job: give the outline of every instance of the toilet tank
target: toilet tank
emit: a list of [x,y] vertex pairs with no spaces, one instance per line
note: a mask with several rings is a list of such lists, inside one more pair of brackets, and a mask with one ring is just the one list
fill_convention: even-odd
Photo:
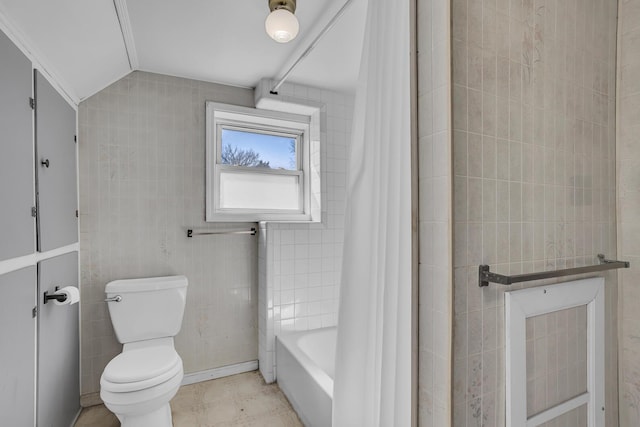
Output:
[[[107,303],[111,319],[118,341],[123,344],[138,341],[175,336],[180,331],[185,306],[188,281],[185,276],[170,276],[162,277],[118,280],[107,283],[105,290],[108,299],[114,299]],[[119,298],[119,302],[114,300]]]

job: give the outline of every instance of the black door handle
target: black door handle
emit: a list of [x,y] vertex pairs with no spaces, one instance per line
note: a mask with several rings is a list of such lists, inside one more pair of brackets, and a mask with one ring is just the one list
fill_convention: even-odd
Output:
[[41,161],[41,165],[46,166],[44,167],[49,168],[50,164],[49,159],[46,159]]

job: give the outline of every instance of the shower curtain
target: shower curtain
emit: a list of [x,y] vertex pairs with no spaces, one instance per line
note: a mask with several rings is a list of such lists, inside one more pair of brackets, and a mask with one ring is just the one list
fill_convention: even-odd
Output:
[[409,0],[389,2],[369,0],[364,43],[354,114],[353,135],[350,158],[344,246],[333,401],[333,427],[411,426],[411,246],[410,87],[410,21]]

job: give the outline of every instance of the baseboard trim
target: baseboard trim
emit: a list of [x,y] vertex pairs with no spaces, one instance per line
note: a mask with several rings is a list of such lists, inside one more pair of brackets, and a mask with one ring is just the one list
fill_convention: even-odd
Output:
[[258,369],[258,363],[257,359],[252,361],[245,362],[197,372],[185,374],[181,385],[187,385],[210,380],[224,377],[246,372],[253,371]]
[[99,392],[95,392],[93,393],[88,393],[80,396],[80,403],[83,408],[94,406],[98,405],[103,404],[103,401],[101,400]]
[[70,427],[74,427],[82,411],[83,407],[81,406],[78,410],[78,411],[73,420],[71,424],[70,423]]

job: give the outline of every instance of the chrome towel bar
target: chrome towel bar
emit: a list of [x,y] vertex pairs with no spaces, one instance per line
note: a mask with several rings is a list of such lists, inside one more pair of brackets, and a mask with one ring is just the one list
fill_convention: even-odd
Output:
[[201,231],[195,231],[192,229],[187,229],[187,237],[191,238],[198,235],[210,235],[233,234],[245,234],[256,235],[256,228],[252,228],[249,230],[223,230]]
[[595,265],[556,270],[533,273],[514,275],[509,276],[491,272],[489,265],[479,265],[479,287],[483,287],[488,286],[490,282],[505,285],[509,285],[521,282],[546,279],[557,277],[561,277],[580,274],[630,267],[630,263],[626,261],[611,260],[607,260],[603,254],[598,254],[599,264]]

